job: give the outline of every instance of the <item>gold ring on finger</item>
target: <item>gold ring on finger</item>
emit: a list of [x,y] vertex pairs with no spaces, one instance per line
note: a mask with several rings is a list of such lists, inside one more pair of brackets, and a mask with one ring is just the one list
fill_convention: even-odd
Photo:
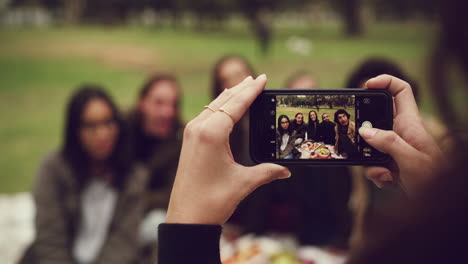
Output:
[[207,109],[213,112],[213,113],[216,112],[214,109],[207,105],[206,106],[205,104],[204,109]]

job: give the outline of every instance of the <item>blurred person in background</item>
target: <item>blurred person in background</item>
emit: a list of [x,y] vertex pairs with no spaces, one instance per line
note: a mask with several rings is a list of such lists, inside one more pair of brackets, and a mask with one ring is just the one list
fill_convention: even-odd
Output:
[[20,263],[76,263],[80,264],[101,263],[130,263],[136,259],[138,243],[138,228],[145,209],[144,197],[147,180],[146,170],[131,163],[127,147],[127,139],[122,119],[115,104],[102,88],[94,85],[84,85],[71,97],[66,110],[64,135],[62,148],[48,156],[41,166],[34,187],[34,197],[36,209],[35,227],[36,231],[36,238]]
[[175,76],[165,73],[158,73],[149,77],[140,89],[138,99],[133,110],[128,115],[127,120],[131,142],[132,154],[135,160],[143,164],[149,172],[149,180],[146,198],[145,218],[141,224],[140,235],[141,244],[139,262],[144,263],[154,263],[157,253],[154,245],[157,241],[157,236],[152,227],[163,221],[168,204],[169,198],[177,168],[179,155],[182,145],[183,124],[180,119],[179,109],[181,94],[179,84]]
[[[360,63],[360,64],[351,74],[346,83],[345,87],[352,88],[363,88],[366,81],[373,76],[377,76],[381,74],[388,74],[407,81],[411,86],[417,103],[420,103],[421,99],[419,84],[412,78],[395,62],[389,59],[382,57],[371,57]],[[434,116],[428,115],[423,113],[424,122],[432,136],[439,140],[445,140],[447,133],[447,129],[443,126],[441,121],[437,120]],[[449,147],[449,142],[445,142],[442,148]]]
[[177,79],[171,74],[160,73],[152,76],[146,81],[140,90],[137,102],[134,108],[128,116],[128,123],[131,139],[132,154],[136,160],[146,165],[150,174],[148,202],[149,209],[166,209],[167,207],[174,177],[175,177],[182,141],[183,126],[180,120],[179,112],[179,105],[181,96],[180,89]]
[[286,81],[286,86],[284,87],[291,89],[318,89],[319,87],[318,82],[314,76],[308,72],[306,71],[299,71],[295,73]]

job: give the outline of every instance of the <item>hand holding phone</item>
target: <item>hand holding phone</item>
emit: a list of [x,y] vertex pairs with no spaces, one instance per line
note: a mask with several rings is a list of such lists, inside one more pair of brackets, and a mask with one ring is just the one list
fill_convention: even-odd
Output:
[[431,180],[432,175],[437,175],[436,171],[441,169],[445,166],[446,161],[439,147],[432,137],[425,128],[411,89],[410,85],[404,81],[389,75],[381,75],[369,80],[365,86],[370,89],[387,89],[394,98],[395,110],[394,124],[392,132],[374,128],[361,128],[359,132],[362,138],[369,144],[378,150],[389,154],[393,159],[392,163],[385,167],[370,167],[366,168],[366,176],[377,184],[382,185],[392,182],[399,183],[408,194],[412,194]]
[[386,90],[350,89],[318,90],[281,89],[281,90],[264,90],[250,108],[250,147],[252,159],[258,163],[271,162],[287,165],[359,165],[384,164],[390,160],[390,156],[377,150],[362,139],[357,132],[360,127],[375,127],[387,130],[392,129],[393,115],[393,106],[392,97]]

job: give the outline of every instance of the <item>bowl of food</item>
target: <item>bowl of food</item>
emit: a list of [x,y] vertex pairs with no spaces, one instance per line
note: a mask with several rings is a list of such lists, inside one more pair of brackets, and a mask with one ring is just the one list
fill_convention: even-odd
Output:
[[315,151],[315,155],[316,154],[318,158],[323,159],[328,159],[331,153],[329,152],[331,151],[326,148],[319,148]]

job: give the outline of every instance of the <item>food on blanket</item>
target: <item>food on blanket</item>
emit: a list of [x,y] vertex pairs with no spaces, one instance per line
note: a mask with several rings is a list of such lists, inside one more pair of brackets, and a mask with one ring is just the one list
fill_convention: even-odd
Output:
[[322,159],[328,159],[328,158],[330,155],[330,151],[325,147],[326,148],[319,147],[315,152],[318,157]]

